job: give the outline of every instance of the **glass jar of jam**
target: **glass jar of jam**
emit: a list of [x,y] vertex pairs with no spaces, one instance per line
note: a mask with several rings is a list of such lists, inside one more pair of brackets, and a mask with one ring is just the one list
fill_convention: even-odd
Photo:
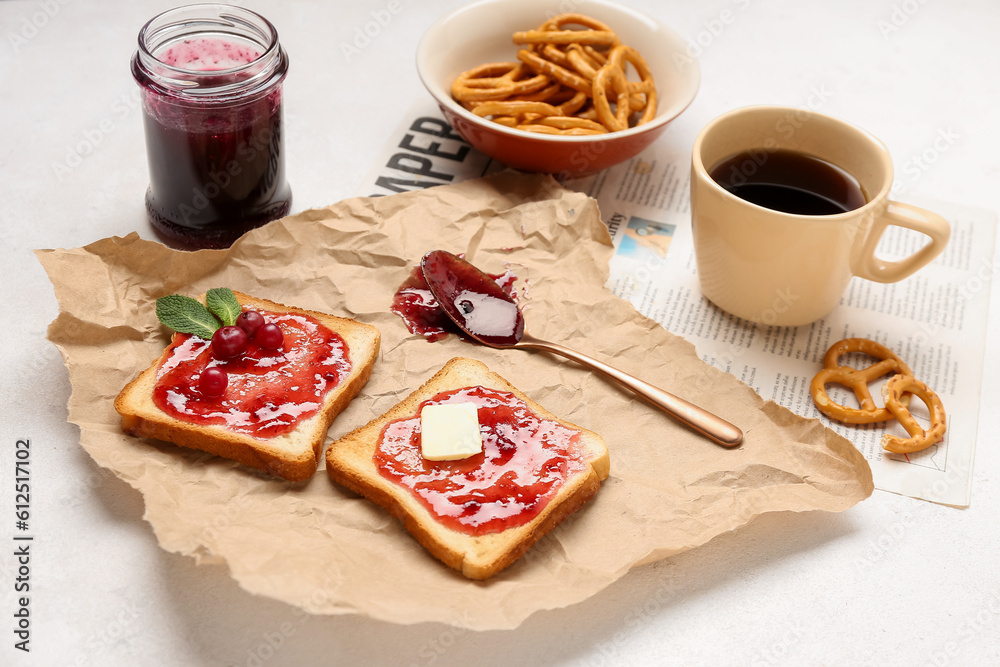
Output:
[[288,56],[279,44],[277,30],[267,19],[247,9],[221,4],[201,4],[174,8],[155,17],[141,29],[130,69],[141,90],[150,181],[145,200],[149,221],[164,241],[180,248],[225,248],[247,231],[288,214],[291,203],[291,192],[285,176],[282,122],[282,84],[288,68]]

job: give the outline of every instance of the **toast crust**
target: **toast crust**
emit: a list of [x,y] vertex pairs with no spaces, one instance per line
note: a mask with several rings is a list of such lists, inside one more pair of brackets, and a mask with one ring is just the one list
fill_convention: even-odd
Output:
[[160,364],[169,356],[168,348],[145,370],[123,388],[113,404],[121,417],[122,430],[130,435],[168,441],[181,446],[215,454],[290,481],[301,481],[309,478],[315,473],[328,430],[335,418],[361,390],[370,378],[380,347],[380,333],[376,327],[350,319],[286,305],[236,292],[237,299],[242,306],[275,312],[303,314],[311,316],[342,337],[346,341],[352,369],[326,397],[318,413],[299,423],[291,432],[267,439],[262,439],[229,430],[220,425],[201,425],[179,419],[162,411],[152,400],[152,391]]
[[[401,521],[406,530],[435,557],[470,579],[482,580],[492,577],[519,559],[530,547],[593,497],[611,470],[607,446],[598,434],[560,419],[543,408],[479,361],[455,357],[422,386],[381,416],[332,443],[326,452],[326,469],[332,480],[367,498]],[[383,427],[393,420],[414,416],[420,403],[442,392],[476,385],[512,393],[538,415],[580,432],[582,457],[587,464],[582,472],[568,478],[537,516],[525,524],[478,536],[458,531],[444,525],[405,487],[382,476],[372,459]]]

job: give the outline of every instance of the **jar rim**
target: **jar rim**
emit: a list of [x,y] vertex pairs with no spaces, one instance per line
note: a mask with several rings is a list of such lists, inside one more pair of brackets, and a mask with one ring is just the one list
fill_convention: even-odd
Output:
[[[283,78],[287,69],[287,56],[279,44],[277,28],[267,19],[251,9],[219,3],[201,3],[172,8],[155,16],[144,24],[138,35],[138,49],[133,60],[133,74],[139,83],[147,86],[162,94],[203,99],[210,96],[214,101],[224,101],[234,97],[243,97],[276,84]],[[167,44],[204,35],[238,38],[261,48],[263,53],[248,62],[225,68],[209,70],[198,70],[166,63],[157,56]]]

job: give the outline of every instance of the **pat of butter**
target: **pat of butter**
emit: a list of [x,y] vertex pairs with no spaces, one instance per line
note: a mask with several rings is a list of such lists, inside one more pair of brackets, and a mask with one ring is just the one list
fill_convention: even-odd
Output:
[[482,441],[478,416],[478,407],[475,402],[448,404],[433,404],[424,406],[421,412],[421,454],[426,460],[442,461],[463,459],[482,452]]

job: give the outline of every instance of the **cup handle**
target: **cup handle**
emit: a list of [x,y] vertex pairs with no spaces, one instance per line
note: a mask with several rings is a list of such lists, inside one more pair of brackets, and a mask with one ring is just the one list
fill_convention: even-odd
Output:
[[[860,277],[877,282],[886,283],[896,282],[909,276],[935,259],[944,249],[950,237],[951,227],[947,220],[937,214],[921,208],[899,202],[889,201],[884,213],[874,220],[866,236],[854,274]],[[893,225],[907,228],[927,235],[930,241],[910,256],[896,261],[887,261],[880,258],[875,254],[878,245],[886,229]]]

